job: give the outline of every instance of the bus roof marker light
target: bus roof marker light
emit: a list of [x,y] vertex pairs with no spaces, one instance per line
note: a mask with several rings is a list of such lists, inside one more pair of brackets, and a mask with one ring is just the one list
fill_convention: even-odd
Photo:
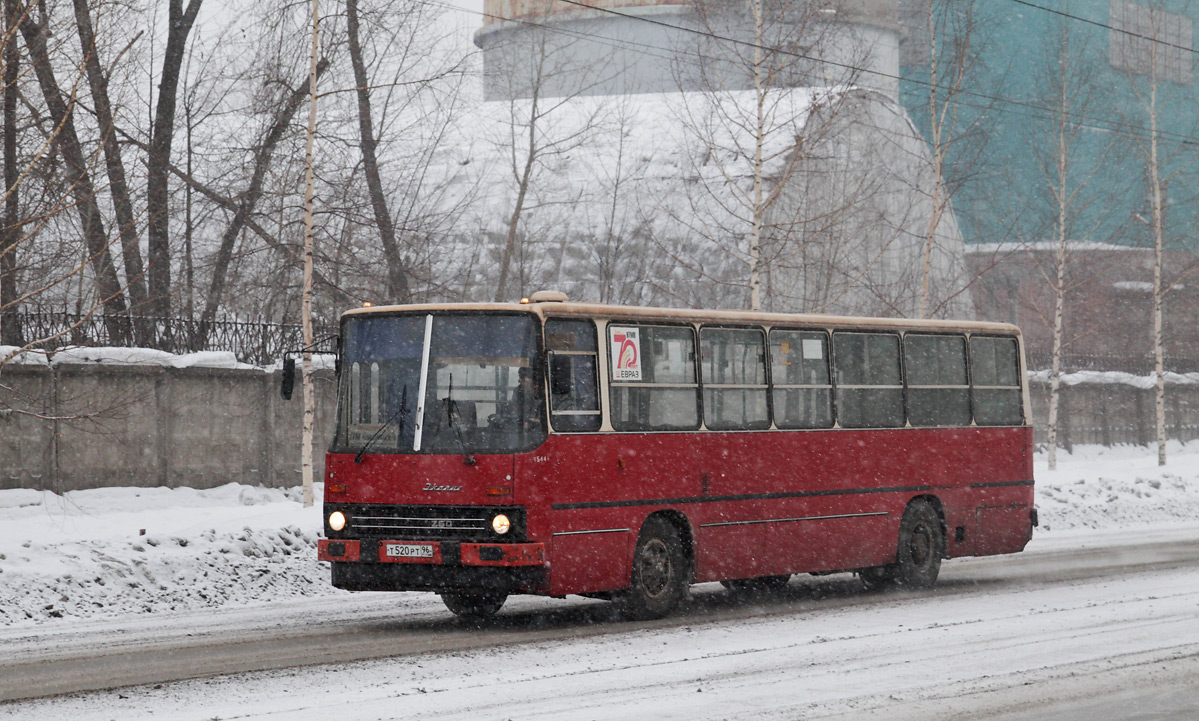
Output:
[[529,304],[531,300],[527,297],[522,297],[520,301],[519,300],[520,304]]
[[367,301],[362,302],[362,307],[367,308],[369,308],[373,306],[372,302]]

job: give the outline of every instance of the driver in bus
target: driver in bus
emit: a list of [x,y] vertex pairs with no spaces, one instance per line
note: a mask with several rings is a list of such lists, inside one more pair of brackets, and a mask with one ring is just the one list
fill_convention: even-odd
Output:
[[509,401],[501,410],[500,419],[505,425],[515,426],[524,431],[532,430],[540,428],[540,410],[542,402],[541,393],[535,378],[533,369],[529,367],[521,367],[518,371],[518,384],[514,389]]

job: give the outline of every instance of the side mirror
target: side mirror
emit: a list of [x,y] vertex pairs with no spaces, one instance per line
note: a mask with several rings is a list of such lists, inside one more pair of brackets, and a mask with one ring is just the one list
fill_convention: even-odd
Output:
[[284,356],[281,380],[281,395],[284,400],[290,400],[293,394],[295,381],[296,362],[294,358]]

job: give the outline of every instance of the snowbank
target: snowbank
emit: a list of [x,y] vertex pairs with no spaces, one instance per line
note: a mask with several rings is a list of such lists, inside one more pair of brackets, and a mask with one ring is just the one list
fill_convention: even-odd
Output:
[[166,612],[265,602],[283,598],[338,593],[328,585],[328,570],[315,560],[315,543],[321,527],[320,506],[303,509],[299,489],[278,490],[231,484],[210,490],[153,488],[107,488],[58,494],[25,489],[0,490],[0,626],[45,621],[51,619]]
[[[25,625],[81,618],[203,609],[343,593],[329,586],[327,566],[315,561],[315,545],[321,527],[320,506],[302,507],[299,489],[278,490],[231,484],[212,490],[152,488],[108,488],[58,494],[24,489],[0,490],[0,626]],[[1076,447],[1074,454],[1060,453],[1058,470],[1050,472],[1041,456],[1036,462],[1037,498],[1041,521],[1036,542],[1067,532],[1147,527],[1174,520],[1193,523],[1199,516],[1199,443],[1169,445],[1169,466],[1158,468],[1154,451],[1143,447]]]
[[1118,529],[1159,525],[1173,521],[1192,522],[1199,521],[1199,441],[1186,444],[1170,441],[1167,447],[1168,466],[1157,466],[1156,447],[1122,446],[1110,448],[1099,446],[1075,446],[1073,454],[1060,451],[1057,471],[1049,471],[1044,457],[1038,456],[1035,470],[1037,502],[1042,532],[1079,529]]

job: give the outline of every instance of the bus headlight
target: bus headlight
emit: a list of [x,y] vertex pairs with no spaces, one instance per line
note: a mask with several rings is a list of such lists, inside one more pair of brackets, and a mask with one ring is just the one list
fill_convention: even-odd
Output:
[[330,514],[328,521],[330,528],[335,531],[341,531],[346,525],[346,519],[344,515],[341,511],[335,511]]
[[492,520],[492,527],[495,533],[502,535],[507,534],[511,527],[510,519],[505,514],[497,514]]

